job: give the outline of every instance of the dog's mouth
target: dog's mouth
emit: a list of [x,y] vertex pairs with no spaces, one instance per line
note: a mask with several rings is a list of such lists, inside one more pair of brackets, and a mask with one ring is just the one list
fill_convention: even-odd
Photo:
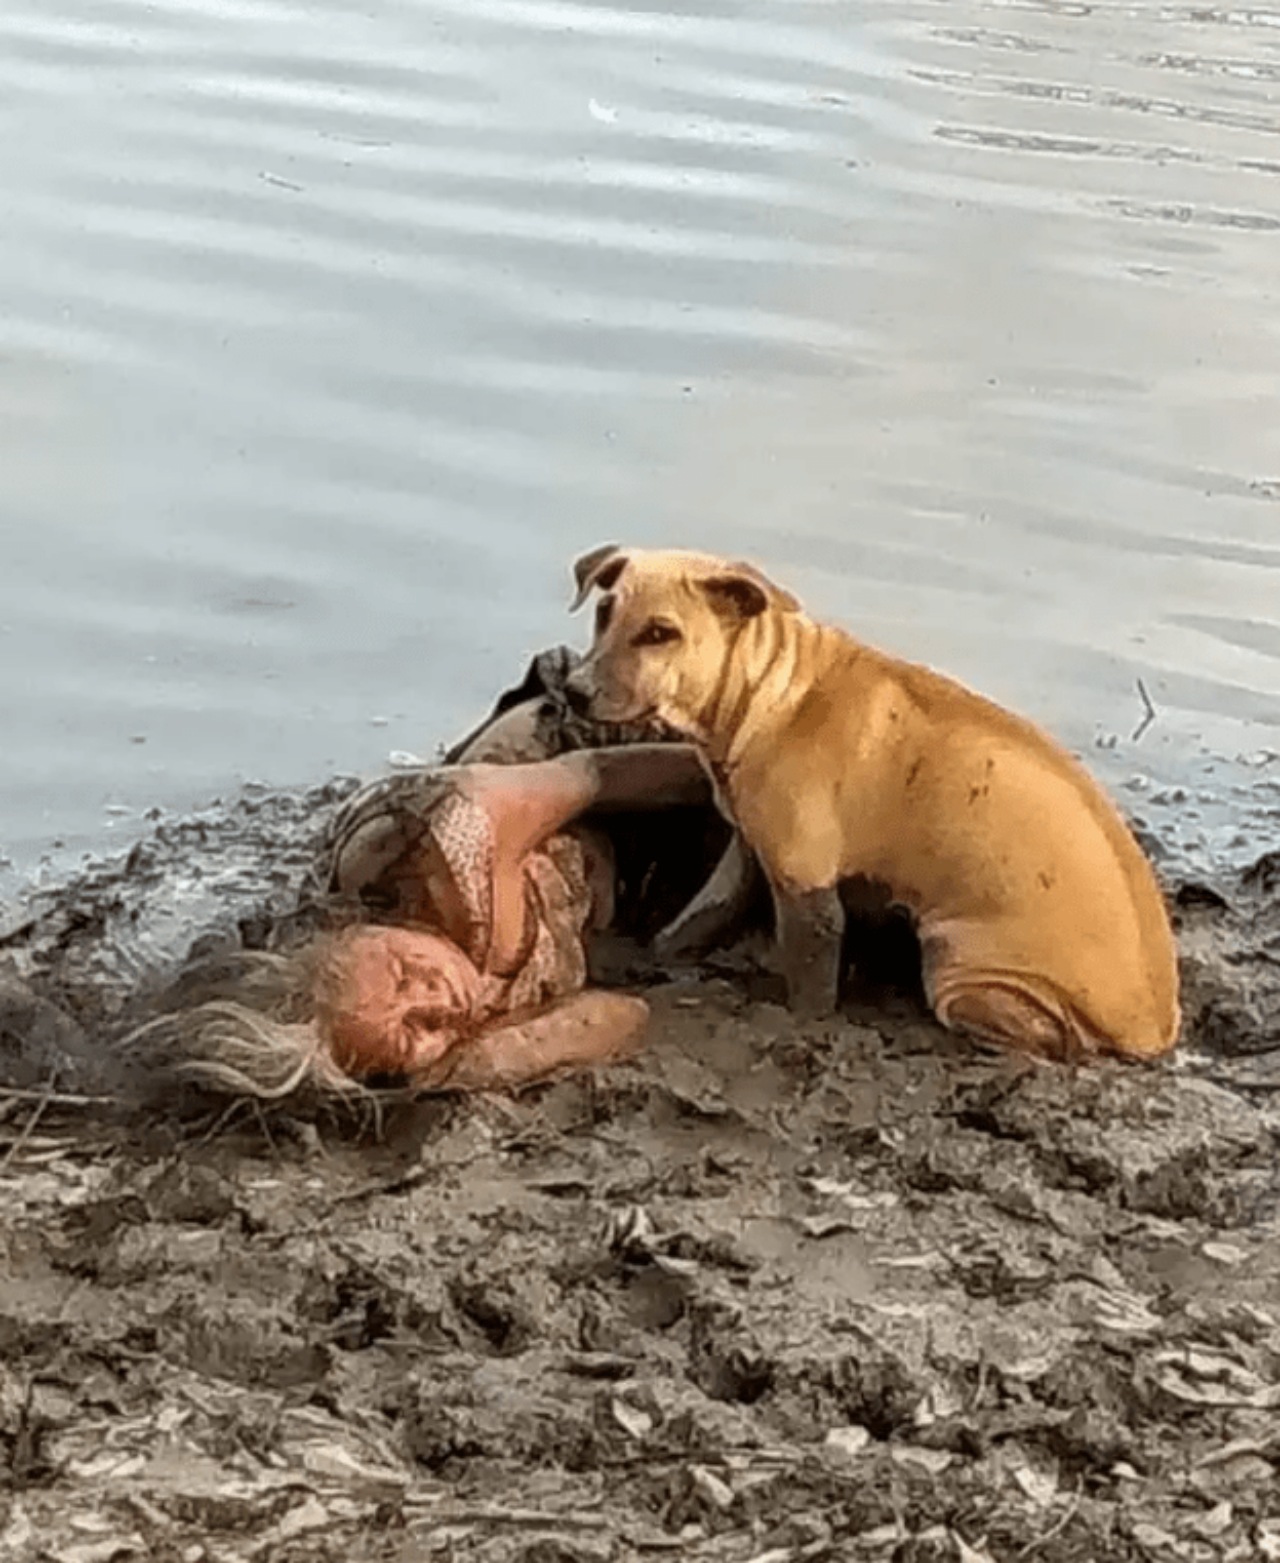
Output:
[[583,705],[575,706],[579,713],[595,721],[618,725],[636,726],[660,720],[657,705],[652,703],[642,706],[636,706],[629,703],[597,696],[592,698]]

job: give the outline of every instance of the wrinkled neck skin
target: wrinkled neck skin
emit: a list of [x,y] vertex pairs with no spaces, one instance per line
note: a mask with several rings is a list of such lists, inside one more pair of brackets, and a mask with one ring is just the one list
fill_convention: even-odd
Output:
[[762,614],[744,622],[730,638],[720,673],[709,694],[693,711],[662,714],[701,746],[714,769],[731,771],[745,756],[747,745],[769,743],[789,724],[808,691],[800,675],[837,649],[844,636],[798,612]]

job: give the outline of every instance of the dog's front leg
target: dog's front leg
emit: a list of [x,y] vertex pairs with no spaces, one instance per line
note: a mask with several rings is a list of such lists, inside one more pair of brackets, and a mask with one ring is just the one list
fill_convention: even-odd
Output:
[[837,888],[799,891],[773,883],[779,950],[791,1009],[801,1018],[813,1019],[834,1013],[837,1007],[841,969],[844,922],[844,911]]

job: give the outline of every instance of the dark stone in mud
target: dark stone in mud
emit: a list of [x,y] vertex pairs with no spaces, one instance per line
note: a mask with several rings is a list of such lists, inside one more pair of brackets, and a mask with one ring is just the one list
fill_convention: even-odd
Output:
[[844,1420],[865,1427],[875,1438],[886,1440],[910,1425],[916,1408],[927,1386],[912,1375],[897,1357],[868,1338],[858,1353],[841,1356],[831,1365],[829,1382],[824,1385]]
[[689,1349],[689,1377],[710,1399],[745,1405],[756,1404],[774,1384],[773,1368],[767,1356],[743,1328],[740,1310],[714,1305],[695,1308],[690,1314]]

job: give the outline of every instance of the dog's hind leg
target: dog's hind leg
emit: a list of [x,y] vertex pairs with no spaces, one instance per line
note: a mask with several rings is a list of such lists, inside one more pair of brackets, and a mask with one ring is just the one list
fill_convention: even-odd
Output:
[[936,978],[926,971],[926,990],[937,1019],[951,1031],[1056,1062],[1079,1062],[1105,1052],[1121,1051],[1089,1027],[1070,1002],[1050,985],[1003,972],[981,971],[953,971]]
[[704,885],[677,916],[656,934],[653,940],[654,952],[661,961],[685,955],[701,953],[729,935],[744,916],[752,898],[759,872],[756,860],[740,834],[735,831],[718,863]]

